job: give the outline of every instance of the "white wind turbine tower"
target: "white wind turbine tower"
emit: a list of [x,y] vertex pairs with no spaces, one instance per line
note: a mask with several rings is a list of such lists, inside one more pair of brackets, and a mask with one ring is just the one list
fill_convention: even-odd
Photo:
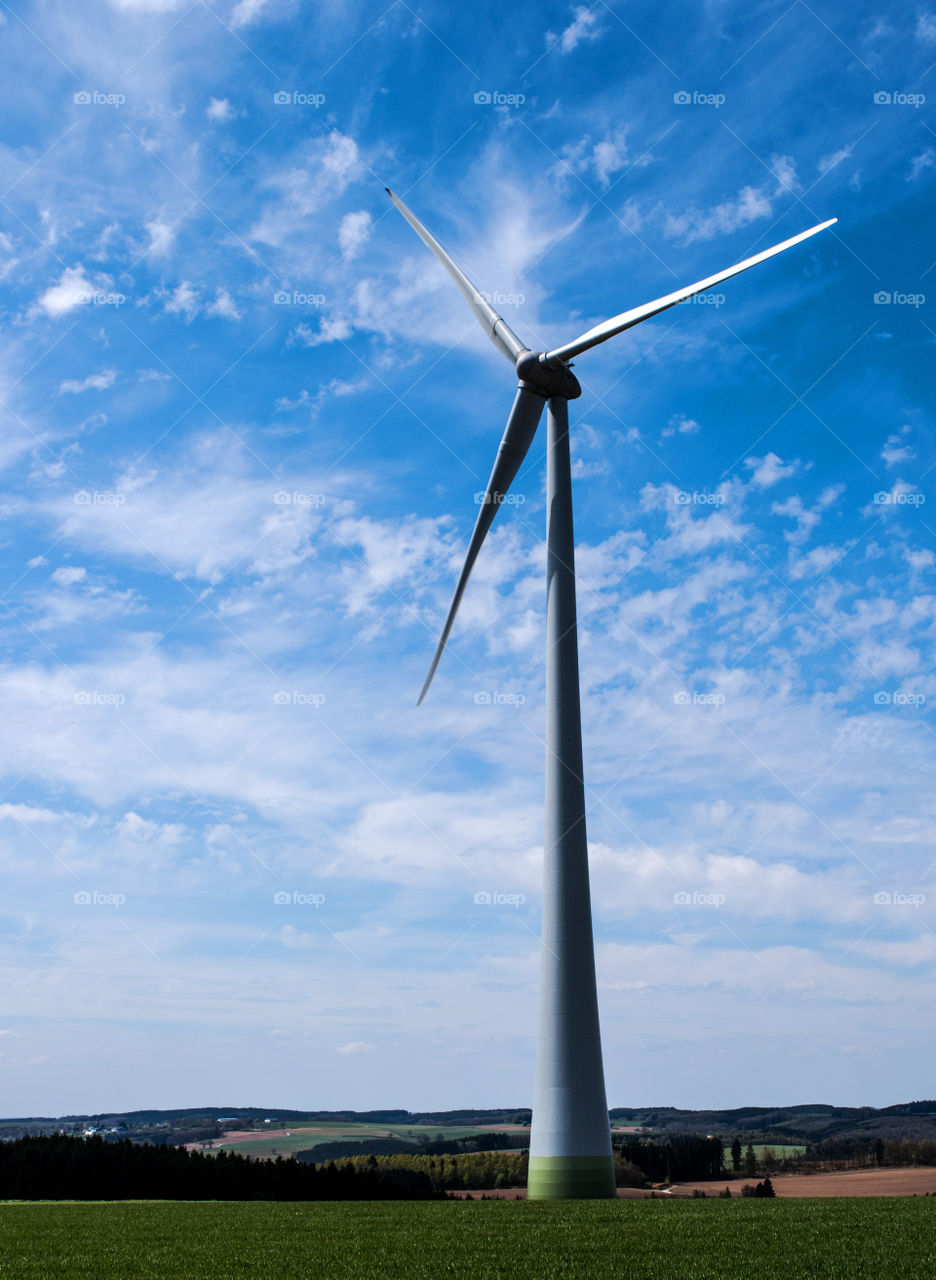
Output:
[[490,339],[515,368],[519,385],[442,632],[418,702],[423,702],[440,660],[475,560],[497,512],[523,462],[546,406],[548,430],[547,448],[546,797],[540,1012],[528,1186],[528,1198],[591,1198],[616,1196],[601,1049],[589,883],[582,756],[568,419],[568,402],[582,393],[569,361],[613,336],[805,240],[836,222],[835,217],[700,281],[615,316],[550,352],[536,353],[526,347],[411,211],[388,189],[391,200],[453,278]]

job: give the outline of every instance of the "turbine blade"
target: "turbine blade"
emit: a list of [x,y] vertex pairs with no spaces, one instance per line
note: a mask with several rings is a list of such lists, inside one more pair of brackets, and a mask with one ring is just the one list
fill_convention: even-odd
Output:
[[544,397],[521,386],[518,390],[488,483],[454,594],[432,662],[417,703],[421,704],[426,695],[442,656],[472,569],[484,540],[501,504],[524,460],[537,429],[546,401]]
[[385,188],[391,200],[423,241],[436,256],[452,277],[466,299],[490,339],[512,364],[526,347],[473,284],[468,279],[449,255],[408,208],[390,189]]
[[546,362],[566,362],[615,335],[695,295],[776,255],[836,223],[838,218],[832,218],[780,243],[729,268],[653,301],[620,314],[589,330],[573,341],[548,353],[545,357]]

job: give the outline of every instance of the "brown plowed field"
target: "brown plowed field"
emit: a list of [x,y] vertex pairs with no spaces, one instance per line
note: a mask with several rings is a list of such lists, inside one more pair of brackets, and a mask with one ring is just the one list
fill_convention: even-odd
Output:
[[[811,1174],[776,1174],[771,1180],[778,1198],[898,1196],[936,1194],[936,1167],[903,1168],[826,1172]],[[739,1196],[744,1183],[762,1180],[758,1179],[737,1179],[728,1183],[696,1182],[676,1184],[668,1191],[657,1190],[655,1195],[670,1198],[688,1198],[697,1187],[711,1197],[717,1195],[724,1185],[730,1185],[733,1196]],[[455,1191],[453,1195],[507,1199],[525,1198],[525,1190],[514,1188],[498,1191]],[[622,1188],[618,1192],[619,1198],[648,1198],[649,1190]]]

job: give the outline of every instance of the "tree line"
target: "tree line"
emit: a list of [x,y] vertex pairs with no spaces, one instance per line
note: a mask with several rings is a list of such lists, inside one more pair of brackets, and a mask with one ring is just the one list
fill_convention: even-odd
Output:
[[[363,1154],[350,1157],[348,1162],[355,1170],[391,1173],[424,1173],[435,1190],[491,1190],[526,1186],[529,1154],[525,1151],[490,1150],[480,1152]],[[644,1187],[654,1182],[716,1179],[723,1173],[723,1147],[720,1139],[691,1134],[674,1137],[662,1142],[627,1140],[614,1147],[616,1182],[618,1186]]]
[[627,1137],[614,1144],[616,1164],[639,1170],[648,1182],[697,1180],[718,1178],[723,1171],[724,1150],[721,1138],[690,1134],[671,1136],[662,1141],[657,1141]]
[[224,1151],[209,1155],[179,1147],[135,1145],[128,1140],[107,1143],[100,1137],[83,1138],[64,1135],[51,1135],[0,1142],[0,1200],[65,1199],[94,1200],[146,1199],[217,1200],[268,1200],[272,1201],[426,1199],[438,1196],[423,1170],[359,1168],[331,1163],[320,1166],[305,1165],[291,1159],[259,1160]]
[[823,1164],[847,1168],[925,1166],[936,1165],[936,1139],[851,1137],[839,1136],[827,1138],[808,1145],[803,1158],[803,1162]]

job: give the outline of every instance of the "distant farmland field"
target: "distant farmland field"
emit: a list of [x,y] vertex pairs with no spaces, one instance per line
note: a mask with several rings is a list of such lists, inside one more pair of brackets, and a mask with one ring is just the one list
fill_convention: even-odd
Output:
[[[420,1136],[430,1141],[441,1135],[445,1140],[477,1135],[485,1131],[476,1127],[411,1125],[399,1124],[369,1124],[346,1122],[309,1121],[279,1126],[270,1134],[262,1130],[233,1132],[208,1144],[209,1149],[222,1149],[261,1158],[272,1158],[278,1155],[292,1155],[297,1151],[310,1149],[321,1143],[391,1137],[412,1142],[417,1152]],[[496,1126],[502,1130],[528,1131],[519,1126]],[[202,1143],[187,1144],[195,1149],[202,1149]]]
[[0,1276],[16,1280],[167,1280],[255,1278],[285,1280],[347,1276],[388,1280],[445,1276],[475,1280],[534,1277],[538,1280],[604,1280],[611,1277],[645,1280],[833,1280],[915,1280],[936,1274],[936,1198],[783,1201],[717,1200],[535,1203],[498,1201],[285,1204],[200,1202],[12,1203],[0,1204]]

